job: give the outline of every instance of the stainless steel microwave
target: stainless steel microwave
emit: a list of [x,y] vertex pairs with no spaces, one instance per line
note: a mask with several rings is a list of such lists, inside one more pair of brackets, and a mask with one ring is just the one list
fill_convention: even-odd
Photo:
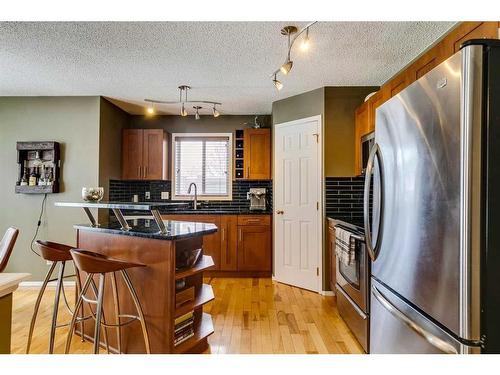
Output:
[[361,174],[364,175],[366,170],[367,165],[370,152],[375,140],[375,135],[374,131],[372,132],[367,134],[361,137],[361,148],[360,146],[361,155],[360,155],[362,163]]

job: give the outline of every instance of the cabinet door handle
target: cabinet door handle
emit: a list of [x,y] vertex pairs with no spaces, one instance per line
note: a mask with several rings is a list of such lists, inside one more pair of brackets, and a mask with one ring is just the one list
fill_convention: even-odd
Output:
[[247,169],[247,178],[251,177],[250,176],[250,166],[248,166]]
[[239,242],[242,242],[242,231],[243,230],[239,229]]
[[223,227],[222,232],[222,241],[224,241],[225,235],[225,230]]

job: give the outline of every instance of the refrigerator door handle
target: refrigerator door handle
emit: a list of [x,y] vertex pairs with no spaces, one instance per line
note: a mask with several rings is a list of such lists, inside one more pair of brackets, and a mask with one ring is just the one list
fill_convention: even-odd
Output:
[[[383,208],[384,192],[382,160],[381,153],[379,145],[376,142],[371,149],[367,164],[365,175],[364,194],[364,219],[365,241],[369,256],[374,261],[377,259],[381,241],[381,230],[383,223]],[[380,200],[379,221],[377,237],[375,246],[372,245],[372,235],[370,227],[369,208],[370,189],[375,157],[377,157],[379,167],[380,179]]]
[[380,302],[383,307],[387,310],[397,319],[403,322],[407,326],[423,338],[432,345],[440,350],[445,353],[450,354],[458,354],[457,349],[452,345],[431,333],[426,330],[417,324],[412,320],[400,311],[397,307],[390,303],[376,287],[372,284],[372,293],[375,298]]

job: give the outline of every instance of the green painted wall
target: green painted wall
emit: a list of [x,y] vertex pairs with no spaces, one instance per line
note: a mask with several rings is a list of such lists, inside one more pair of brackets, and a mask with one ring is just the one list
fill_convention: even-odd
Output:
[[0,233],[3,234],[7,227],[12,226],[19,228],[20,234],[8,265],[5,272],[28,272],[32,274],[31,281],[41,280],[48,269],[47,263],[30,252],[30,241],[34,234],[43,195],[14,194],[14,188],[17,177],[18,166],[16,162],[16,141],[52,140],[60,142],[62,162],[61,166],[62,192],[58,194],[48,194],[46,210],[39,233],[39,238],[75,245],[76,237],[73,224],[88,221],[83,210],[55,207],[54,201],[81,200],[81,186],[98,186],[99,152],[99,97],[0,97],[0,170],[2,174],[0,186],[0,195],[2,199],[2,207],[0,213]]

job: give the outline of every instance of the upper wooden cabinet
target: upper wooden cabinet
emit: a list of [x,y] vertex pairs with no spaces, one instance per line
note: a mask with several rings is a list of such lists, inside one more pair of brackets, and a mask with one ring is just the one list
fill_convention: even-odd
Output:
[[368,102],[364,102],[361,106],[358,107],[355,113],[355,142],[354,146],[355,154],[355,174],[360,176],[362,167],[361,164],[360,149],[361,145],[360,143],[361,137],[371,132],[370,123],[369,110],[369,106]]
[[244,129],[244,144],[243,148],[244,152],[244,173],[245,179],[262,180],[267,179],[271,179],[271,134],[269,128],[263,128],[255,129]]
[[161,129],[123,129],[122,152],[122,179],[155,180],[166,179],[168,171],[167,150],[167,133]]

